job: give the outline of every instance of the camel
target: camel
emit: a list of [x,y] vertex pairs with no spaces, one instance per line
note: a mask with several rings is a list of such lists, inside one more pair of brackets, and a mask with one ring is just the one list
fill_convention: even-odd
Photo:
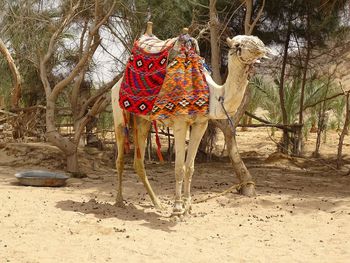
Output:
[[[205,77],[210,89],[209,110],[209,114],[196,116],[178,115],[167,120],[163,121],[163,123],[173,128],[175,144],[175,177],[176,181],[175,190],[175,199],[172,216],[181,216],[191,212],[191,195],[190,191],[195,159],[200,142],[207,128],[209,119],[227,119],[227,114],[231,116],[235,113],[242,101],[248,82],[248,76],[251,66],[261,58],[265,57],[268,50],[260,39],[254,36],[239,35],[226,40],[229,47],[228,58],[228,76],[226,82],[222,85],[216,84],[211,77],[208,72],[204,72]],[[125,138],[123,112],[118,103],[121,80],[112,88],[111,96],[112,96],[113,115],[118,154],[116,165],[118,176],[118,187],[117,191],[116,205],[123,206],[124,202],[122,194],[122,181],[124,165],[124,148]],[[138,158],[135,149],[134,160],[134,168],[137,174],[144,185],[153,203],[156,208],[162,209],[161,203],[155,194],[147,178],[144,163],[146,139],[151,125],[150,119],[146,116],[134,116],[137,127],[137,132],[133,132],[141,154]],[[191,129],[186,156],[186,136],[190,126]]]

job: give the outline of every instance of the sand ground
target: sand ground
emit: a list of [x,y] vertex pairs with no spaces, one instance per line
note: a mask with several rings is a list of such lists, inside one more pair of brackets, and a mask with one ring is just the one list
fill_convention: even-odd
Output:
[[[132,170],[131,159],[126,166],[124,188],[124,197],[127,201],[125,209],[114,206],[116,180],[115,171],[111,166],[110,157],[102,153],[85,153],[81,158],[81,164],[88,177],[83,179],[69,179],[66,187],[53,188],[26,187],[18,185],[14,176],[15,172],[36,168],[60,171],[64,162],[56,148],[43,144],[3,144],[0,149],[0,262],[30,263],[59,262],[202,262],[349,262],[350,252],[350,176],[334,170],[331,158],[335,156],[337,137],[335,133],[328,137],[327,144],[322,146],[322,160],[290,159],[275,155],[267,159],[276,147],[269,139],[265,129],[239,133],[238,139],[242,155],[256,182],[258,195],[254,198],[243,197],[234,192],[193,205],[194,214],[183,222],[175,222],[169,218],[174,194],[174,164],[147,163],[147,171],[152,185],[167,210],[159,211],[154,209],[143,187]],[[192,188],[193,200],[197,201],[221,192],[237,182],[229,162],[223,161],[197,163]],[[312,137],[306,144],[307,151],[312,151],[314,141]],[[350,146],[348,142],[344,149],[349,164]]]

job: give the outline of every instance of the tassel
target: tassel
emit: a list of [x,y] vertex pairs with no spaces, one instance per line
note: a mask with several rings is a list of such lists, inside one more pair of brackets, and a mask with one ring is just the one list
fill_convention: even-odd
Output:
[[159,160],[161,163],[165,161],[164,160],[161,152],[161,145],[159,137],[158,130],[155,119],[153,122],[154,130],[155,128],[156,137],[157,151],[157,155],[159,159]]
[[129,134],[128,124],[129,120],[127,118],[125,111],[123,110],[124,126],[124,131],[125,139],[124,150],[126,154],[130,153],[130,149]]

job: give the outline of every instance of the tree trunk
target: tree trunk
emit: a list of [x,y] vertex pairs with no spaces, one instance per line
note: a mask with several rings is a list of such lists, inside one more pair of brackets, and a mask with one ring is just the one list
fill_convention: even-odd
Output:
[[[214,121],[215,125],[221,129],[225,137],[225,141],[233,168],[241,184],[244,184],[240,190],[240,193],[247,196],[251,196],[255,195],[255,188],[254,184],[245,184],[252,181],[252,177],[245,165],[239,154],[237,144],[235,139],[235,135],[236,128],[232,131],[226,120],[218,120]],[[212,54],[211,58],[213,70],[213,78],[218,84],[222,84],[221,77],[215,75],[214,69],[218,72],[220,72],[220,53],[215,53],[215,49],[219,48],[216,43],[213,46],[213,41],[218,38],[217,28],[212,24],[210,25],[211,39],[211,48]],[[262,4],[256,17],[252,22],[251,20],[253,11],[252,4],[253,4],[252,0],[247,0],[245,3],[246,7],[245,26],[245,34],[250,35],[252,32],[257,22],[260,18],[265,4],[265,0],[263,0]],[[233,124],[239,123],[248,105],[250,97],[250,91],[247,89],[241,104],[233,118]],[[217,19],[216,0],[210,0],[210,13],[211,21],[218,21]]]
[[240,183],[243,185],[240,190],[239,193],[246,196],[252,196],[256,195],[255,188],[254,184],[245,184],[248,182],[252,182],[253,178],[244,163],[240,156],[236,140],[226,120],[215,120],[215,124],[223,133],[225,138],[225,142],[227,146],[228,154],[232,164],[233,169]]
[[221,67],[221,63],[220,48],[219,44],[220,42],[218,30],[219,24],[218,13],[217,15],[216,4],[217,0],[211,0],[209,1],[210,15],[210,33],[211,55],[211,64],[213,72],[213,80],[218,84],[222,84],[222,80],[220,71]]
[[[280,105],[282,113],[282,119],[283,125],[288,125],[288,118],[286,109],[285,105],[284,92],[284,85],[286,66],[287,62],[289,45],[291,33],[291,22],[289,21],[286,38],[284,46],[284,50],[283,57],[281,73],[280,77],[279,90]],[[284,129],[283,132],[282,142],[279,150],[283,153],[288,154],[289,150],[289,136],[288,131]]]
[[[256,193],[254,184],[245,184],[248,182],[252,182],[253,178],[244,163],[240,156],[238,149],[237,143],[234,136],[235,130],[233,132],[227,120],[217,120],[213,122],[222,131],[225,137],[225,142],[227,146],[228,153],[235,173],[240,182],[243,186],[241,188],[239,192],[243,195],[248,196],[254,196]],[[233,117],[233,123],[239,123],[239,121],[242,117],[249,102],[250,96],[250,91],[251,90],[247,89],[241,104],[236,113]]]
[[240,182],[243,186],[239,189],[240,194],[247,196],[255,196],[256,194],[255,189],[255,185],[249,182],[253,182],[253,178],[242,160],[238,151],[237,143],[235,137],[236,136],[225,136],[225,140],[227,144],[227,148],[229,151],[229,155],[233,168],[234,171],[238,178]]
[[67,172],[78,173],[79,171],[78,167],[77,154],[77,146],[71,141],[67,138],[64,137],[57,131],[55,123],[55,102],[47,98],[46,115],[46,125],[47,129],[46,136],[49,142],[50,142],[61,150],[65,155],[67,159]]
[[321,137],[322,133],[326,128],[326,116],[327,100],[326,100],[330,85],[330,78],[328,78],[328,80],[325,93],[324,95],[324,99],[322,103],[318,114],[319,118],[317,126],[318,126],[317,132],[316,145],[315,150],[312,155],[315,157],[319,157],[320,156],[319,151],[321,143]]
[[[307,78],[307,74],[309,63],[311,52],[311,43],[309,34],[307,34],[307,47],[305,62],[303,69],[303,75],[301,89],[300,103],[299,116],[299,124],[302,125],[303,123],[303,119],[304,101],[305,89]],[[293,154],[300,156],[302,153],[302,144],[303,140],[302,127],[299,127],[298,132],[297,130],[295,138],[296,140],[294,149]],[[309,16],[307,16],[307,31],[309,31],[310,25]]]
[[315,150],[312,155],[313,157],[317,157],[317,159],[320,155],[319,153],[321,142],[321,136],[324,129],[325,124],[324,121],[325,117],[323,108],[321,108],[319,114],[319,118],[317,132],[316,143]]
[[248,131],[248,127],[245,126],[249,124],[249,117],[245,115],[242,117],[242,122],[240,122],[244,125],[241,129],[241,131]]
[[337,169],[340,169],[342,165],[342,151],[344,138],[348,131],[348,129],[350,122],[350,102],[349,100],[350,92],[347,92],[346,97],[346,112],[344,125],[341,133],[339,139],[338,147],[337,160]]
[[76,176],[76,175],[80,174],[78,162],[78,156],[77,149],[72,153],[74,154],[67,155],[67,166],[66,171],[70,173],[71,173]]
[[11,107],[14,108],[18,108],[19,101],[21,96],[21,78],[18,70],[11,55],[6,46],[0,38],[0,53],[2,53],[6,60],[12,74],[12,88]]
[[[225,140],[230,158],[235,172],[241,184],[243,185],[239,192],[244,195],[251,196],[255,195],[255,187],[253,183],[246,183],[248,182],[252,182],[252,177],[242,160],[239,154],[236,141],[234,136],[235,132],[235,126],[233,132],[231,129],[226,120],[217,120],[213,123],[221,129],[225,137]],[[217,32],[218,19],[216,7],[216,0],[210,0],[209,9],[210,7],[210,23],[211,45],[211,60],[213,71],[213,78],[218,84],[222,83],[220,72],[220,60],[221,62],[218,43],[218,30]],[[252,0],[247,0],[246,3],[245,30],[245,34],[250,35],[252,32],[257,22],[260,18],[265,4],[265,0],[262,1],[262,4],[254,20],[251,21],[253,10],[252,6],[253,2]],[[241,104],[233,118],[234,124],[238,123],[242,117],[249,102],[250,96],[249,88],[247,89]]]

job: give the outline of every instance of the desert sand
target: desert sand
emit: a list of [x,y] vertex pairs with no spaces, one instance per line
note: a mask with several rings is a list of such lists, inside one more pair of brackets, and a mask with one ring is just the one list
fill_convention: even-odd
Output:
[[[340,172],[333,169],[338,135],[333,131],[321,149],[322,159],[310,159],[288,158],[274,153],[275,146],[264,129],[238,133],[239,147],[246,164],[256,181],[257,195],[254,199],[241,196],[234,192],[193,205],[193,214],[182,222],[175,222],[170,217],[174,194],[174,163],[146,162],[150,182],[167,210],[159,211],[154,209],[142,185],[132,170],[132,159],[128,158],[124,179],[124,193],[126,208],[114,207],[116,179],[112,153],[93,150],[82,150],[80,156],[82,170],[89,176],[82,179],[68,179],[67,186],[58,188],[28,187],[19,185],[14,176],[15,172],[33,169],[43,169],[64,172],[64,161],[57,148],[41,143],[7,143],[0,146],[0,262],[29,263],[60,262],[68,263],[99,262],[325,262],[349,262],[350,254],[350,177],[346,172],[350,166],[350,143],[347,137],[344,151],[347,164]],[[238,182],[227,158],[210,162],[197,162],[192,187],[192,195],[195,202],[218,194]],[[306,143],[307,157],[314,148],[314,134]]]

